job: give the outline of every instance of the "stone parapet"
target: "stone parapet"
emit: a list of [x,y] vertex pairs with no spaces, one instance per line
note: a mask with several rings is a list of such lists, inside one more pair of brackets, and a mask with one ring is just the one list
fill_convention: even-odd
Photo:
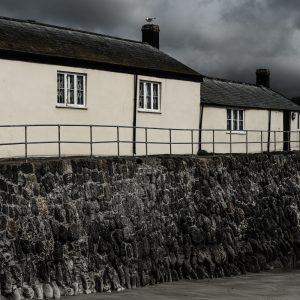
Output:
[[0,273],[1,295],[17,298],[21,295],[26,298],[58,298],[62,295],[74,295],[125,289],[184,279],[198,279],[236,275],[276,268],[294,268],[300,258],[299,208],[300,204],[300,154],[256,155],[229,157],[173,157],[74,159],[37,161],[25,164],[16,162],[0,164]]

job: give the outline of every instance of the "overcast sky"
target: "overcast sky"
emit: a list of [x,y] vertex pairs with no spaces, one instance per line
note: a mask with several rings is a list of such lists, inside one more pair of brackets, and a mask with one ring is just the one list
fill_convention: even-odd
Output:
[[255,69],[260,68],[271,68],[271,87],[290,97],[300,96],[300,0],[295,0],[0,0],[0,14],[4,16],[24,19],[28,19],[93,31],[121,37],[141,40],[141,27],[146,17],[157,17],[156,22],[161,26],[161,49],[201,73],[210,76],[255,83]]

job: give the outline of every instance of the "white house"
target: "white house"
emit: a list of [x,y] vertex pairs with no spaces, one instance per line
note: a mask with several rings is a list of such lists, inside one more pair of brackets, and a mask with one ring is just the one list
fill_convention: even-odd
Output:
[[0,148],[0,157],[11,156],[104,155],[186,154],[197,153],[198,149],[218,153],[246,153],[273,150],[300,150],[299,113],[300,107],[269,88],[270,76],[269,70],[261,69],[257,71],[257,84],[254,85],[205,77],[159,50],[159,25],[149,24],[142,26],[142,42],[129,40],[83,31],[16,19],[0,17],[0,96],[1,106],[0,139]]
[[[32,124],[121,125],[129,128],[118,128],[88,127],[59,127],[52,126],[46,127],[29,127],[24,131],[24,127],[0,128],[0,143],[15,143],[28,141],[27,149],[28,155],[57,155],[59,137],[61,154],[83,155],[90,153],[90,139],[93,143],[93,155],[117,155],[117,138],[123,142],[119,144],[121,155],[137,154],[142,155],[146,153],[145,140],[151,143],[147,147],[148,154],[169,153],[170,130],[136,129],[130,127],[189,128],[198,130],[200,114],[200,84],[203,78],[200,74],[159,50],[159,26],[151,24],[143,26],[143,42],[129,40],[88,32],[43,24],[32,21],[19,20],[1,17],[0,22],[0,77],[1,125]],[[0,155],[24,156],[24,144],[16,145],[0,146]],[[173,131],[170,136],[173,142],[183,143],[191,141],[191,133]],[[176,144],[172,146],[172,153],[191,153],[191,145]],[[75,140],[87,143],[74,145],[66,142]],[[194,141],[198,141],[198,131],[192,133]],[[40,141],[49,142],[42,145],[31,143]],[[194,151],[198,151],[198,145],[194,144]],[[167,142],[159,145],[155,142]],[[100,143],[110,141],[114,143]]]
[[[201,98],[201,106],[200,129],[203,130],[200,136],[201,149],[209,152],[222,153],[246,153],[266,151],[300,150],[300,130],[299,119],[300,107],[282,95],[270,89],[270,71],[266,69],[260,69],[256,71],[257,79],[256,85],[207,77],[203,79]],[[210,144],[214,139],[215,145]]]

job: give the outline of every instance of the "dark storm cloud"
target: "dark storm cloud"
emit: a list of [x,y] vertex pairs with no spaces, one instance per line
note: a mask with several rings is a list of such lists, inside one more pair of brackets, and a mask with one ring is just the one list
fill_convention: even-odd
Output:
[[144,21],[145,17],[155,16],[161,28],[161,42],[162,50],[177,58],[203,74],[237,80],[254,82],[255,69],[261,67],[269,67],[272,72],[272,84],[274,88],[290,96],[300,95],[300,87],[298,83],[300,75],[300,1],[295,0],[151,0],[5,0],[0,0],[0,7],[1,15],[25,19],[29,19],[94,31],[127,38],[140,39],[141,35],[140,28]]

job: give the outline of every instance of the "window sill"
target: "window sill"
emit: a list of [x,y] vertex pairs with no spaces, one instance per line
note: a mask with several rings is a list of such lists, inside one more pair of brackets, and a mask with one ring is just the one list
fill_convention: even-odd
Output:
[[72,109],[76,109],[87,110],[87,107],[83,106],[63,105],[56,105],[56,108]]
[[162,114],[162,112],[160,111],[146,110],[144,110],[138,109],[138,112],[141,113],[145,113],[158,114]]
[[242,135],[246,135],[246,131],[226,131],[227,134],[231,134],[229,133],[233,134]]

